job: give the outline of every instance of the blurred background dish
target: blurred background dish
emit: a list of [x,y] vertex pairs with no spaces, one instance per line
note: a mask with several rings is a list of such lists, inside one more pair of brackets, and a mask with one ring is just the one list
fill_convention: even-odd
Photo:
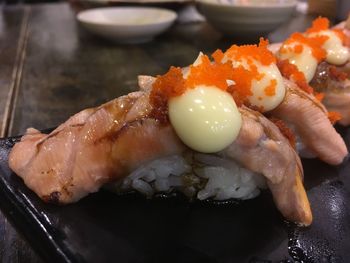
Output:
[[179,3],[188,3],[192,1],[190,0],[85,0],[83,1],[96,3],[103,4],[109,3],[111,4],[115,3],[116,4],[128,4],[128,5],[132,4],[139,5],[156,4],[160,4]]
[[141,43],[149,41],[157,35],[167,30],[177,18],[177,14],[173,11],[159,8],[143,7],[106,7],[104,8],[99,8],[83,11],[77,14],[77,19],[86,29],[95,34],[119,43]]
[[251,38],[265,35],[278,27],[284,22],[288,21],[295,10],[297,3],[295,0],[219,0],[197,0],[197,7],[200,12],[207,20],[211,24],[218,30],[227,35],[233,37],[242,37]]
[[127,6],[148,7],[157,7],[170,9],[174,10],[178,10],[185,6],[189,5],[194,3],[194,0],[69,0],[69,2],[75,6],[77,6],[81,9],[101,7],[112,6]]

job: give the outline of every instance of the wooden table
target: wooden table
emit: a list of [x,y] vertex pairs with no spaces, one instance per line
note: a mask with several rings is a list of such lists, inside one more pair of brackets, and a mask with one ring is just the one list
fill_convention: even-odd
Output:
[[[171,30],[149,43],[138,45],[118,45],[96,38],[82,29],[76,21],[73,10],[66,3],[33,5],[5,6],[0,11],[0,137],[22,134],[26,128],[31,126],[42,129],[56,126],[81,109],[98,105],[111,99],[136,89],[137,75],[142,74],[157,75],[165,72],[171,65],[182,66],[191,64],[201,50],[208,54],[219,48],[226,49],[233,41],[225,38],[206,23],[176,24]],[[39,258],[0,212],[0,262],[41,262]],[[283,25],[269,36],[271,41],[280,41],[294,31],[302,30],[310,24],[311,18],[298,14],[289,22]]]

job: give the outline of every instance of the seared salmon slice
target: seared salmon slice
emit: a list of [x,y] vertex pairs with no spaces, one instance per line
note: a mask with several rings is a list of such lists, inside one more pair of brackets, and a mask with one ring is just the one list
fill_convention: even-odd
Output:
[[335,165],[340,164],[348,153],[347,148],[344,141],[334,128],[328,117],[326,108],[312,95],[308,94],[300,89],[292,82],[285,79],[285,85],[287,88],[287,93],[283,102],[269,114],[280,119],[293,126],[303,142],[307,147],[311,151],[320,159],[330,164]]
[[[147,92],[136,92],[111,101],[99,107],[85,110],[75,115],[48,135],[33,129],[28,129],[26,134],[13,148],[9,157],[9,164],[12,170],[24,180],[25,184],[46,202],[65,204],[77,201],[90,193],[98,191],[101,186],[125,177],[138,167],[146,163],[159,158],[176,154],[180,155],[189,150],[179,139],[170,124],[161,124],[156,120],[149,117],[150,108]],[[243,107],[239,110],[242,115],[243,124],[238,137],[234,143],[219,153],[235,161],[244,167],[260,174],[265,177],[277,207],[287,219],[308,226],[312,220],[311,210],[302,182],[303,172],[299,158],[293,149],[274,124],[259,113]]]

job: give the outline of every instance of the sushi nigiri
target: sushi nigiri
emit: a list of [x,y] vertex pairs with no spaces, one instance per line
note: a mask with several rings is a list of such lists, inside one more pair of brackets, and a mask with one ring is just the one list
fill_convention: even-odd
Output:
[[142,82],[143,89],[111,101],[99,107],[84,110],[69,119],[48,135],[31,128],[13,148],[9,157],[9,164],[12,170],[23,179],[25,184],[46,202],[65,204],[77,201],[92,192],[107,184],[116,191],[136,190],[150,197],[157,192],[181,191],[190,198],[224,200],[233,198],[244,199],[253,198],[267,185],[271,192],[276,206],[286,219],[304,225],[309,225],[312,221],[312,215],[308,199],[303,184],[303,171],[300,160],[289,141],[272,122],[258,112],[241,105],[237,105],[227,89],[229,85],[226,81],[231,74],[229,63],[220,64],[197,62],[186,75],[180,68],[172,68],[165,74],[154,79],[143,78]]
[[[349,91],[350,85],[349,75],[350,55],[350,45],[349,30],[345,27],[350,26],[345,22],[333,28],[329,28],[329,21],[325,18],[320,17],[313,21],[313,25],[302,34],[298,33],[292,34],[286,41],[281,44],[274,44],[269,47],[286,66],[286,62],[290,63],[288,76],[291,76],[292,67],[294,64],[296,70],[303,74],[304,78],[302,86],[306,92],[311,93],[315,92],[322,102],[331,113],[331,119],[343,125],[350,125],[350,95]],[[300,75],[298,78],[300,84]],[[295,73],[294,80],[297,74]]]
[[261,40],[259,45],[232,46],[225,52],[218,50],[212,55],[217,63],[232,63],[232,76],[228,76],[233,82],[230,89],[236,101],[259,111],[268,116],[274,117],[284,121],[292,130],[298,142],[298,150],[309,153],[308,155],[315,156],[328,163],[334,165],[340,164],[344,159],[348,152],[344,141],[334,128],[330,119],[330,115],[326,109],[315,96],[300,88],[300,84],[308,85],[306,82],[299,82],[292,78],[290,80],[286,78],[286,72],[272,53],[267,49],[268,41]]

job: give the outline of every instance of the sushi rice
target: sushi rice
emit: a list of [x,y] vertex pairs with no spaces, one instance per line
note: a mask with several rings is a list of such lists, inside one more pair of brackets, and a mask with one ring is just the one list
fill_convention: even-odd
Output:
[[129,176],[110,185],[109,189],[118,193],[123,193],[133,191],[139,192],[150,198],[157,193],[170,193],[174,191],[179,191],[186,195],[189,199],[197,199],[201,200],[210,199],[222,201],[232,199],[250,199],[255,197],[260,194],[260,189],[266,188],[265,178],[260,174],[255,173],[239,166],[238,164],[221,156],[196,153],[183,156],[175,155],[155,160],[141,166],[132,172]]

